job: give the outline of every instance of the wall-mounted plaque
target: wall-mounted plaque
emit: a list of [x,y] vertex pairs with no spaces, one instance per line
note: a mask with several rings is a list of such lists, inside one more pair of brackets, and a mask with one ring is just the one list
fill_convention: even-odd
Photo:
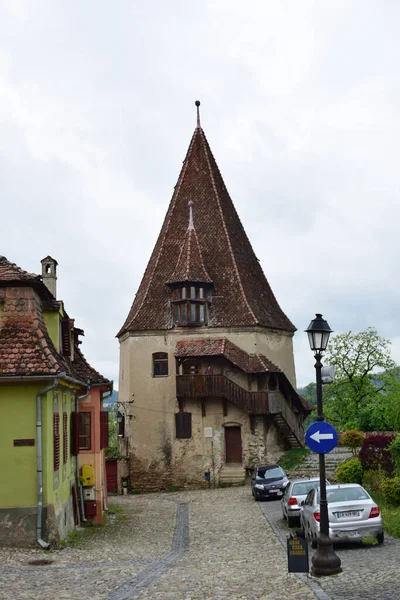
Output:
[[14,439],[13,444],[15,446],[34,446],[35,444],[35,440],[33,439]]

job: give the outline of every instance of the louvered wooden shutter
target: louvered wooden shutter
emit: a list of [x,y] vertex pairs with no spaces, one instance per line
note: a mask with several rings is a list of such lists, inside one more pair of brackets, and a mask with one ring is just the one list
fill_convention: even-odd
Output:
[[109,447],[109,413],[106,411],[101,411],[100,414],[100,446],[101,448],[105,448]]
[[66,464],[68,459],[68,417],[66,412],[63,412],[63,464]]
[[67,357],[71,357],[71,346],[70,331],[71,333],[70,323],[69,319],[63,319],[61,322],[61,342],[62,354]]
[[54,412],[53,419],[53,453],[54,471],[58,471],[60,464],[60,445],[59,422],[59,414]]
[[79,452],[79,413],[73,412],[71,413],[70,428],[70,439],[71,455],[77,456]]
[[181,411],[175,414],[176,438],[192,438],[192,415],[193,414]]

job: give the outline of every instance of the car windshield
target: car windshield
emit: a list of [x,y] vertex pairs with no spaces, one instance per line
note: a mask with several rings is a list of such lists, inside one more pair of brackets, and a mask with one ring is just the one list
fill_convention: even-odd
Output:
[[328,504],[330,503],[363,500],[368,500],[371,498],[364,489],[360,487],[346,487],[348,488],[327,489],[327,500]]
[[319,481],[306,481],[308,482],[303,482],[294,484],[293,487],[292,494],[295,495],[307,495],[310,490],[314,487],[318,486],[319,485]]
[[265,479],[280,478],[284,476],[284,474],[281,468],[277,467],[275,468],[263,468],[257,469],[256,475],[256,479]]

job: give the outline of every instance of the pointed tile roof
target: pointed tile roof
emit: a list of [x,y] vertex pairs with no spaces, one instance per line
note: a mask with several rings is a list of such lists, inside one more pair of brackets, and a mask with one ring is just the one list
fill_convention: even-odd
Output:
[[213,283],[207,272],[204,262],[199,242],[194,225],[193,218],[192,207],[194,203],[190,200],[190,216],[189,225],[184,238],[176,266],[169,283],[182,283],[186,282],[197,283]]
[[[129,331],[148,330],[165,330],[173,327],[169,298],[170,291],[165,284],[175,278],[178,264],[181,277],[185,272],[189,249],[198,246],[198,254],[204,262],[204,269],[212,281],[214,287],[208,327],[262,326],[294,332],[295,328],[279,306],[251,246],[225,185],[203,130],[198,126],[195,130],[159,236],[130,311],[118,337]],[[187,233],[187,208],[189,200],[193,200],[196,211],[196,235]],[[197,239],[196,244],[189,237]],[[200,276],[194,272],[192,276]]]

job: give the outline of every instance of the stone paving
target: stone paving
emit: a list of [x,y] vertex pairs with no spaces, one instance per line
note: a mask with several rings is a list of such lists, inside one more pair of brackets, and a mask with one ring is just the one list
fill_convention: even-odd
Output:
[[[124,510],[115,522],[102,528],[90,528],[68,548],[53,551],[0,549],[0,600],[130,600],[135,598],[161,600],[279,600],[284,597],[294,600],[309,600],[317,598],[306,582],[295,575],[287,573],[287,559],[285,550],[247,487],[174,493],[116,497],[111,501]],[[53,561],[40,566],[28,563],[36,560]]]
[[[321,599],[332,600],[398,600],[400,596],[400,579],[399,575],[400,555],[400,541],[385,534],[385,543],[380,546],[362,546],[358,544],[335,546],[335,551],[341,559],[342,573],[334,576],[318,578],[306,578]],[[283,520],[279,501],[266,501],[259,504],[268,521],[285,547],[288,533],[287,523]],[[310,566],[312,553],[316,552],[310,547]]]

